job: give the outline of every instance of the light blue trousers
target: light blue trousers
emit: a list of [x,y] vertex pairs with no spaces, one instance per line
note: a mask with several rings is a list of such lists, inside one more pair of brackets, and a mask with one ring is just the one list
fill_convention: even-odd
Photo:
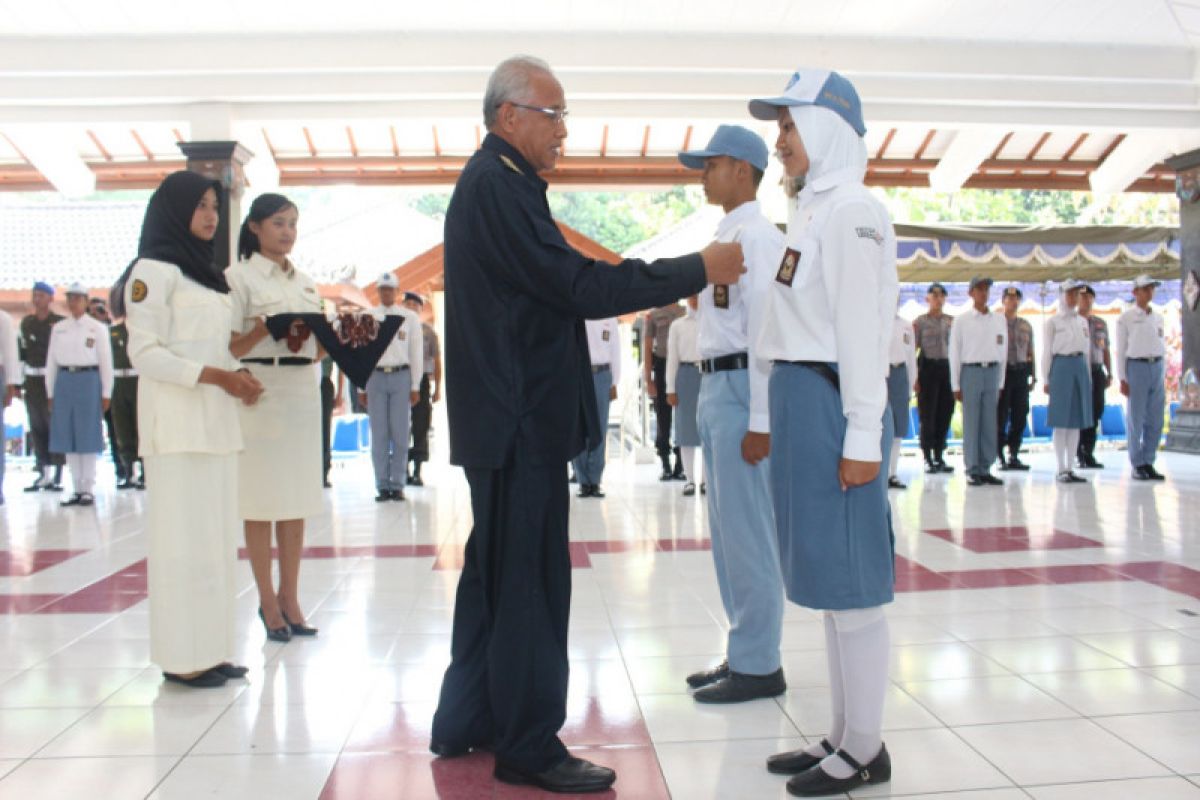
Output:
[[997,456],[997,430],[996,421],[1000,390],[1001,369],[999,365],[988,367],[962,365],[959,383],[962,396],[964,465],[967,475],[983,475],[988,473]]
[[600,427],[600,438],[598,442],[587,442],[588,448],[572,461],[579,485],[600,485],[605,467],[608,422],[612,381],[612,370],[604,370],[593,374],[594,389]]
[[377,489],[383,491],[401,490],[406,482],[410,426],[412,379],[410,369],[391,373],[373,372],[366,385],[368,415],[371,438],[371,452]]
[[1127,359],[1125,369],[1125,374],[1129,389],[1127,416],[1127,435],[1128,453],[1131,464],[1135,467],[1154,464],[1163,429],[1165,401],[1164,359],[1151,363]]
[[707,487],[708,516],[714,561],[721,598],[730,626],[727,643],[727,657],[732,671],[763,676],[780,668],[780,650],[784,595],[770,494],[769,459],[752,466],[743,459],[740,449],[749,424],[749,394],[748,371],[743,369],[705,374],[701,381],[698,416]]

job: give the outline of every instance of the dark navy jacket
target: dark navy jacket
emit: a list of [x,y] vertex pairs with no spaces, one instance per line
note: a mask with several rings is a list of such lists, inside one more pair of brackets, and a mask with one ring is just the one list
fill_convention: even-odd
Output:
[[530,465],[563,465],[584,449],[585,434],[594,440],[599,432],[584,320],[606,318],[668,303],[700,291],[705,285],[704,263],[698,254],[648,263],[632,259],[613,265],[586,258],[567,243],[551,217],[545,194],[547,185],[516,150],[496,135],[489,135],[465,167],[455,189],[445,220],[445,362],[451,463],[468,468],[501,469],[517,460]]

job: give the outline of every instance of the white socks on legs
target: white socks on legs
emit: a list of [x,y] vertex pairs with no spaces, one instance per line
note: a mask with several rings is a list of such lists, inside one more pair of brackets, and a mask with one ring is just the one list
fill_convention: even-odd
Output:
[[698,448],[693,446],[685,446],[680,448],[681,452],[681,458],[687,480],[694,483],[698,483],[696,468],[696,457]]
[[[881,605],[873,608],[831,612],[826,615],[835,628],[842,676],[841,689],[845,719],[843,732],[839,742],[831,738],[831,743],[865,766],[878,755],[882,744],[882,728],[884,704],[888,688],[890,637],[887,620]],[[821,762],[822,769],[833,777],[846,779],[855,773],[854,769],[837,755],[831,755]],[[835,712],[840,703],[834,699]]]
[[65,458],[72,480],[75,493],[84,493],[91,494],[94,488],[95,476],[95,467],[97,455],[89,453],[67,453]]
[[[823,615],[824,620],[827,657],[831,690],[832,720],[827,740],[836,750],[843,737],[845,726],[845,694],[843,689],[842,668],[839,642],[833,612],[826,611]],[[804,749],[808,754],[823,760],[828,754],[819,741]]]
[[1080,437],[1080,429],[1056,428],[1053,431],[1053,444],[1057,460],[1059,473],[1072,471],[1072,459],[1077,450]]
[[900,456],[900,450],[903,440],[900,438],[894,438],[889,460],[889,468],[888,477],[893,478],[897,477],[897,472],[898,460]]

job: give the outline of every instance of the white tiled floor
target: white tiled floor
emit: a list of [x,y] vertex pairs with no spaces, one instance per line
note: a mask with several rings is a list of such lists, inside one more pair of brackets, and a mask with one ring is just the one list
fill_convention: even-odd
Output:
[[[1158,486],[1130,482],[1118,452],[1107,451],[1108,468],[1077,488],[1054,484],[1047,455],[1034,454],[1032,473],[1007,477],[1002,489],[967,489],[960,477],[913,478],[909,490],[892,494],[899,554],[934,573],[965,576],[961,588],[906,587],[889,610],[894,647],[884,734],[895,766],[892,783],[855,792],[856,797],[1071,800],[1200,798],[1200,469],[1200,459],[1167,454],[1160,464],[1171,480]],[[249,680],[202,693],[164,684],[149,658],[145,602],[116,613],[0,614],[0,799],[272,799],[537,797],[537,793],[495,789],[485,760],[433,763],[426,750],[430,718],[447,658],[457,571],[434,568],[435,557],[355,556],[305,560],[301,593],[320,637],[283,646],[264,642],[247,569],[239,602],[240,660],[252,668]],[[721,659],[726,626],[707,551],[655,549],[657,540],[705,538],[702,499],[680,497],[680,484],[660,484],[651,466],[610,462],[604,501],[572,500],[572,540],[641,542],[625,552],[590,553],[574,576],[570,648],[573,675],[563,738],[581,753],[619,765],[615,797],[741,800],[785,796],[783,779],[763,769],[765,756],[821,738],[829,724],[828,683],[819,615],[790,606],[785,616],[783,661],[790,691],[781,698],[730,707],[699,706],[688,696],[684,675]],[[27,475],[10,468],[6,506],[0,507],[0,552],[68,548],[87,551],[33,574],[0,576],[0,595],[68,595],[138,561],[146,554],[140,514],[145,496],[102,488],[94,509],[58,509],[56,497],[18,492]],[[404,505],[373,503],[367,462],[339,462],[324,516],[310,522],[309,545],[433,545],[460,547],[471,525],[464,481],[456,470],[436,465]],[[1025,525],[1035,545],[1053,528],[1097,541],[1102,547],[974,552],[923,531]],[[1058,572],[1050,582],[1029,584],[1030,570],[1148,562],[1188,567],[1180,593],[1140,579],[1106,580]],[[996,584],[993,576],[1017,574],[1017,585]]]

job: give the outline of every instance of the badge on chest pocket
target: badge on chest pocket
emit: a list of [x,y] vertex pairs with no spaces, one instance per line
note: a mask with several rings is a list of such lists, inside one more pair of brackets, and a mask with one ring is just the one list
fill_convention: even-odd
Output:
[[87,348],[94,348],[95,344],[95,337],[89,337],[85,340],[85,344]]
[[610,331],[606,330],[601,332],[602,341],[606,342],[610,340]]
[[788,248],[784,255],[775,279],[778,282],[789,287],[793,285],[795,275],[801,255],[799,251],[794,249]]
[[402,341],[406,340],[406,332],[402,329],[397,333],[397,338]]
[[996,339],[996,345],[1001,347],[1004,343],[1004,336],[1001,334],[997,334]]
[[713,296],[714,307],[722,309],[728,309],[730,304],[729,289],[729,285],[714,285]]

